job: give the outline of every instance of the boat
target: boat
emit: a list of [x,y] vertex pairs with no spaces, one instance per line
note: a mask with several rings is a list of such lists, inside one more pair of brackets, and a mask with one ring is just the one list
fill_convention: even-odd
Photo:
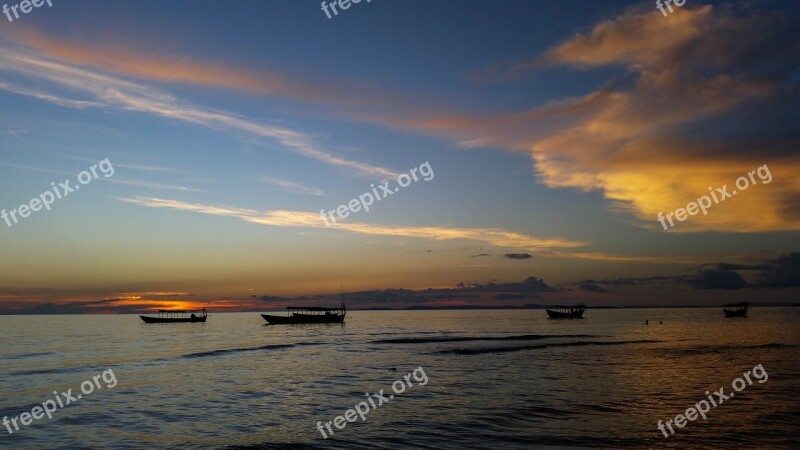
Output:
[[343,298],[341,306],[336,308],[314,307],[287,307],[287,316],[282,316],[262,314],[262,316],[270,325],[291,324],[322,324],[343,323],[346,315],[346,306]]
[[146,323],[189,323],[206,322],[208,315],[206,309],[202,308],[203,309],[189,310],[157,310],[157,316],[153,317],[142,315],[139,317]]
[[723,306],[725,307],[723,310],[726,318],[739,317],[747,317],[749,306],[747,302],[741,303],[730,303]]
[[573,306],[568,306],[556,305],[546,309],[548,316],[552,319],[582,319],[583,315],[587,308],[584,304],[580,304]]

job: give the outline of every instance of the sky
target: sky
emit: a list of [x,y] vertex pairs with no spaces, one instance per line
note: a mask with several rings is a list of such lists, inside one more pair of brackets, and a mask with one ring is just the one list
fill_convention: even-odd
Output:
[[800,285],[800,89],[800,6],[790,1],[688,2],[662,14],[651,1],[363,1],[328,17],[318,1],[57,1],[0,18],[0,209],[0,313],[120,313],[204,306],[217,311],[258,311],[294,305],[325,305],[344,290],[355,308],[479,305],[494,306],[583,302],[593,305],[715,305],[729,301],[797,302]]

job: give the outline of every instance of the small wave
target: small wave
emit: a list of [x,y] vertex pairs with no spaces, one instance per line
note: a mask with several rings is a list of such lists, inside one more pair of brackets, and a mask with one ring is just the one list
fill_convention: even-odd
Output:
[[462,349],[446,350],[439,353],[450,354],[469,355],[489,353],[499,353],[520,351],[527,350],[535,350],[553,347],[567,347],[590,346],[600,346],[623,345],[631,344],[660,343],[664,341],[652,340],[633,340],[629,341],[585,341],[532,345],[512,347],[500,347],[478,348]]
[[108,367],[84,366],[77,367],[56,368],[46,369],[39,369],[35,370],[14,372],[8,375],[21,376],[37,375],[50,374],[63,374],[83,372],[94,371],[102,371]]
[[308,345],[319,345],[319,343],[296,343],[294,344],[277,344],[254,347],[244,348],[224,349],[209,351],[188,354],[180,356],[180,358],[195,358],[219,356],[234,353],[240,353],[257,351],[268,350],[278,350]]
[[409,338],[389,339],[372,341],[371,343],[379,343],[383,344],[390,343],[402,344],[421,343],[461,342],[472,341],[517,341],[537,340],[555,338],[589,338],[606,337],[595,335],[515,335],[517,336],[493,337],[444,337],[422,338]]
[[50,355],[54,354],[54,352],[41,352],[39,353],[34,353],[20,354],[14,355],[0,356],[0,360],[7,359],[19,359],[30,358],[34,357]]

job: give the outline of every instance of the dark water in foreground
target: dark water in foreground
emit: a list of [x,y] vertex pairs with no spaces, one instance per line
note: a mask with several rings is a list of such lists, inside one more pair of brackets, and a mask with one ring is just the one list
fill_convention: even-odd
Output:
[[[206,324],[145,325],[135,316],[0,316],[0,415],[14,417],[70,388],[79,394],[81,383],[110,368],[118,385],[99,379],[100,389],[11,435],[0,427],[0,448],[251,448],[427,448],[431,449],[577,447],[644,448],[800,448],[800,308],[757,308],[748,319],[723,319],[720,309],[590,310],[583,321],[552,321],[541,311],[349,312],[346,326],[264,326],[259,314],[214,314]],[[755,382],[708,413],[708,419],[691,422],[667,440],[656,427],[657,420],[670,420],[723,386],[728,395],[733,380],[760,363],[769,375],[765,383]],[[339,431],[330,440],[322,440],[315,423],[329,421],[380,389],[392,394],[392,383],[420,366],[429,380],[423,387],[411,377],[412,387]]]

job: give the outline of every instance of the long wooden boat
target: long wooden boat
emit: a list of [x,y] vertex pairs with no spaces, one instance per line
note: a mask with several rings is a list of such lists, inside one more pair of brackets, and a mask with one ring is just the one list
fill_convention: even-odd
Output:
[[546,309],[548,316],[553,319],[582,319],[583,315],[587,308],[584,304],[579,304],[575,306],[568,306],[556,305]]
[[741,317],[747,317],[747,313],[750,305],[746,302],[741,303],[731,303],[724,305],[725,307],[723,310],[726,318]]
[[341,306],[337,308],[311,307],[287,307],[287,316],[283,316],[263,314],[261,315],[270,325],[291,324],[319,324],[344,323],[346,315],[346,307],[343,299]]
[[189,323],[206,322],[208,316],[206,308],[195,310],[158,310],[156,317],[140,315],[140,318],[146,323]]

